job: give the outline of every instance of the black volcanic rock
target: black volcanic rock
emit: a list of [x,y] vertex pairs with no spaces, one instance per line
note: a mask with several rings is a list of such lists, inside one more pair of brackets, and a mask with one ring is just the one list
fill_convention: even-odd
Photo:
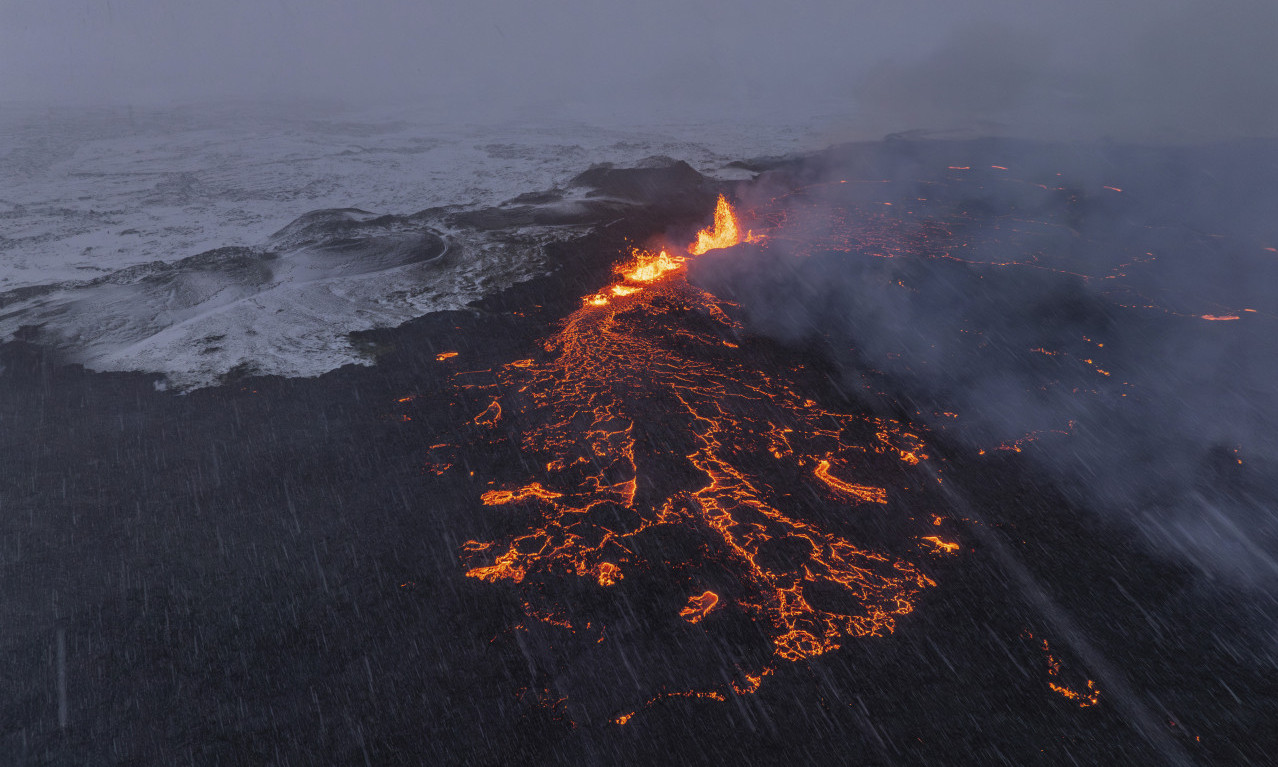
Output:
[[[489,231],[534,225],[577,226],[605,223],[643,206],[651,214],[680,216],[713,206],[714,190],[710,181],[684,162],[662,157],[653,157],[642,161],[630,168],[618,168],[610,164],[597,165],[573,178],[566,189],[521,195],[498,206],[453,213],[445,219],[451,225]],[[585,191],[584,199],[566,194],[569,190]]]
[[596,165],[572,179],[569,186],[590,189],[589,195],[613,197],[641,204],[664,206],[670,204],[689,207],[707,199],[714,200],[706,178],[685,162],[656,156],[642,162],[633,168],[617,168],[610,164]]
[[321,209],[305,213],[270,236],[270,240],[276,248],[289,248],[343,236],[348,236],[361,231],[367,231],[369,222],[380,220],[381,216],[356,208],[344,208],[342,209]]

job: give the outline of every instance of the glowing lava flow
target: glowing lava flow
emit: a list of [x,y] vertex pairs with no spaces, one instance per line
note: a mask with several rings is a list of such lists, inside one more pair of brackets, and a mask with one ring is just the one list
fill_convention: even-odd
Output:
[[[1093,680],[1087,679],[1085,690],[1078,690],[1049,680],[1048,686],[1053,691],[1082,708],[1088,708],[1096,705],[1100,702],[1101,693]],[[1046,660],[1048,676],[1059,679],[1062,675],[1061,663],[1052,653],[1048,640],[1041,638],[1041,648]],[[1024,635],[1030,639],[1034,639],[1034,635],[1027,631]]]
[[[511,362],[497,371],[497,384],[468,386],[493,402],[472,423],[484,429],[516,429],[518,447],[539,475],[482,494],[484,505],[518,509],[529,522],[520,534],[463,544],[469,577],[495,583],[538,584],[565,576],[591,579],[604,589],[617,585],[628,573],[658,570],[682,579],[686,604],[671,617],[709,628],[722,613],[746,614],[769,639],[774,660],[796,661],[832,651],[848,638],[891,633],[897,617],[913,611],[912,598],[935,583],[910,563],[858,547],[848,538],[785,510],[795,504],[773,485],[784,480],[833,505],[851,504],[873,510],[888,502],[887,489],[850,481],[858,472],[850,456],[860,452],[911,465],[924,458],[921,439],[893,421],[826,411],[774,376],[739,363],[727,338],[739,329],[719,300],[686,281],[685,257],[638,251],[617,270],[617,282],[588,297],[545,344],[541,359]],[[714,229],[700,234],[692,254],[738,243],[739,231],[731,209],[721,197]],[[748,682],[730,684],[735,692],[753,692],[771,667],[739,671]],[[697,541],[696,550],[669,554],[659,542],[675,534]],[[546,599],[543,587],[526,587],[526,600]],[[529,616],[563,612],[529,607]],[[722,692],[696,694],[722,700]]]

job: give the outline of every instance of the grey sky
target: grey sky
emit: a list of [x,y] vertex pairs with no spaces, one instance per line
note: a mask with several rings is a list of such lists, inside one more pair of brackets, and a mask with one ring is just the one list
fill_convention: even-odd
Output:
[[817,0],[720,2],[455,0],[448,2],[389,0],[0,0],[0,100],[45,103],[163,103],[228,98],[326,98],[349,102],[470,101],[476,110],[500,115],[565,110],[620,119],[723,112],[784,119],[834,111],[854,115],[857,125],[874,130],[969,128],[1021,134],[1180,138],[1278,135],[1278,4],[1270,0],[1081,0],[1053,3],[1006,0]]

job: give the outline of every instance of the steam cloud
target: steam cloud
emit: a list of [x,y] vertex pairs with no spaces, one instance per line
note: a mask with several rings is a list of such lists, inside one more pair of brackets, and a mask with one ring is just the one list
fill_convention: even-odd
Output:
[[[950,142],[899,141],[834,149],[786,184],[810,184],[769,246],[693,263],[694,279],[742,304],[752,329],[790,343],[817,343],[835,361],[847,392],[874,401],[876,391],[904,392],[907,407],[971,447],[989,450],[1041,432],[1024,453],[1082,503],[1141,529],[1159,544],[1188,557],[1206,572],[1261,584],[1278,579],[1278,483],[1278,363],[1270,336],[1278,308],[1278,256],[1265,248],[1278,242],[1278,226],[1261,212],[1278,204],[1278,190],[1266,168],[1278,167],[1278,148],[1271,142],[1248,142],[1193,149],[1043,145],[1006,141]],[[842,224],[869,233],[848,247],[830,236],[830,216],[851,210]],[[884,217],[885,201],[918,215]],[[1204,315],[1241,317],[1209,322]],[[771,197],[765,180],[758,194]]]

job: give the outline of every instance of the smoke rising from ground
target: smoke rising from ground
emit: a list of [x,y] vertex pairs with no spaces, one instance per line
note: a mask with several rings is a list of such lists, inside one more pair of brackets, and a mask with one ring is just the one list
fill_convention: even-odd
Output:
[[[1278,485],[1278,362],[1272,352],[1278,281],[1278,227],[1259,212],[1278,204],[1278,191],[1267,171],[1278,159],[1274,144],[1249,142],[1200,150],[1045,145],[1000,141],[951,143],[899,141],[833,150],[785,185],[809,183],[790,205],[785,225],[767,246],[694,264],[694,278],[741,303],[752,329],[790,343],[816,343],[834,360],[848,393],[883,405],[895,398],[935,428],[996,459],[1016,448],[1081,503],[1144,532],[1166,550],[1177,551],[1211,575],[1271,584],[1278,576]],[[765,182],[744,204],[776,194]]]

